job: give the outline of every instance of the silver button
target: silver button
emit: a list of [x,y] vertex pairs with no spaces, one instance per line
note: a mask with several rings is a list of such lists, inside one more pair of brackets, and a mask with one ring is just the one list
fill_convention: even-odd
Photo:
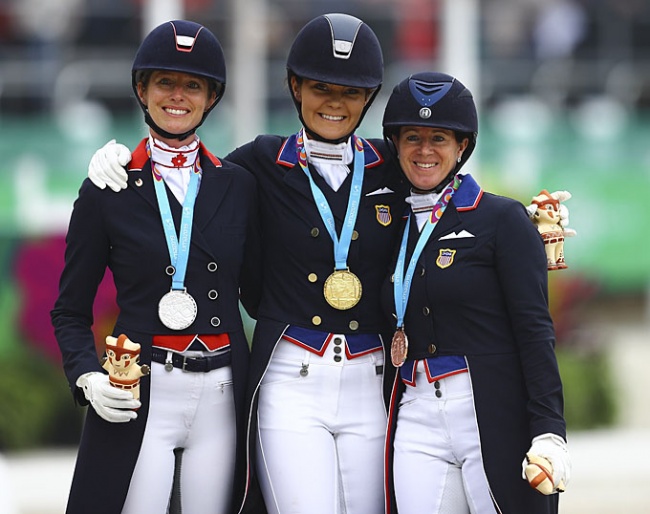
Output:
[[208,295],[209,299],[214,300],[218,297],[218,293],[217,291],[213,289],[208,292]]
[[338,337],[334,337],[333,341],[335,345],[340,345],[342,342],[342,338],[337,336]]
[[175,273],[175,267],[171,265],[170,265],[165,268],[165,273],[169,276],[173,276]]
[[424,315],[427,316],[430,314],[430,310],[429,308],[425,306],[422,310]]
[[318,237],[319,233],[319,229],[316,227],[315,227],[311,229],[310,234],[313,238]]
[[211,325],[215,327],[219,326],[221,322],[219,318],[217,317],[212,317],[210,321]]
[[207,266],[208,271],[213,272],[215,272],[218,268],[218,266],[216,262],[209,262]]
[[343,358],[339,355],[335,355],[333,358],[335,362],[340,362],[342,359]]

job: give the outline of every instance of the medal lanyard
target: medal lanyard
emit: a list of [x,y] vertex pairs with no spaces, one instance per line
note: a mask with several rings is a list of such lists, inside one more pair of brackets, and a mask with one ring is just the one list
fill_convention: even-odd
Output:
[[409,263],[406,273],[404,273],[404,267],[406,256],[406,252],[411,219],[410,213],[405,227],[395,268],[393,281],[394,285],[394,297],[397,319],[397,327],[401,329],[404,325],[404,318],[409,297],[412,280],[417,262],[430,236],[437,225],[454,193],[458,188],[461,182],[461,177],[457,174],[452,182],[447,186],[441,196],[440,200],[435,204],[429,220],[425,225],[421,233]]
[[184,199],[180,230],[180,236],[177,237],[173,218],[162,175],[156,170],[155,163],[152,162],[152,170],[156,195],[158,203],[171,263],[175,270],[172,279],[172,290],[185,290],[184,282],[189,254],[194,206],[197,193],[201,168],[197,157],[191,174],[187,192]]
[[347,269],[347,259],[353,231],[359,209],[365,166],[363,144],[360,138],[352,135],[355,152],[352,184],[345,218],[340,238],[337,236],[334,216],[325,196],[315,183],[309,171],[303,137],[302,128],[297,137],[298,162],[309,180],[312,193],[322,219],[334,244],[335,270]]

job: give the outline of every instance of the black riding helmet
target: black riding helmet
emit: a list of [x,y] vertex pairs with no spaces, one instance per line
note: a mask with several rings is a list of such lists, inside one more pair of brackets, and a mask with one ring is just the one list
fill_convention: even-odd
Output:
[[[164,137],[182,140],[193,134],[204,121],[209,113],[221,99],[225,90],[226,76],[225,60],[222,48],[216,37],[206,27],[194,22],[182,20],[165,22],[152,30],[143,41],[135,57],[132,68],[132,86],[139,103],[145,114],[145,123]],[[204,114],[199,124],[191,130],[182,134],[172,134],[158,127],[152,119],[146,107],[140,100],[137,89],[137,83],[140,79],[141,71],[163,70],[187,73],[207,78],[218,95],[216,100]]]
[[447,74],[435,72],[422,72],[410,76],[395,86],[385,108],[383,120],[383,136],[388,141],[392,141],[392,135],[398,135],[401,126],[418,126],[449,129],[469,139],[468,145],[462,155],[461,160],[441,184],[445,184],[459,171],[475,149],[478,131],[478,120],[476,107],[471,92],[457,79]]
[[[292,77],[351,87],[374,89],[372,96],[366,104],[355,130],[361,122],[380,89],[383,79],[383,58],[379,41],[370,27],[358,18],[345,14],[333,13],[320,16],[307,23],[297,35],[290,49],[287,61],[287,70],[289,85]],[[348,139],[351,133],[336,141],[326,139],[312,131],[304,122],[301,111],[301,106],[292,94],[292,98],[297,109],[299,117],[308,134],[314,139],[332,143],[339,143]]]

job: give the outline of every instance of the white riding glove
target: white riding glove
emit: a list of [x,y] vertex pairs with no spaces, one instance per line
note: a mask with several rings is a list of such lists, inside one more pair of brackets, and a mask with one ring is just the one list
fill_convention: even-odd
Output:
[[[522,463],[522,478],[530,480],[530,470],[527,477],[526,468],[531,464],[536,464],[540,463],[539,458],[546,459],[550,465],[550,469],[548,469],[552,476],[552,485],[548,483],[546,488],[543,484],[535,488],[544,494],[550,494],[564,491],[570,479],[571,469],[571,463],[568,451],[567,444],[562,437],[551,433],[547,433],[533,438],[531,446],[526,457]],[[547,468],[541,460],[543,468]]]
[[109,422],[116,423],[124,423],[136,418],[138,414],[132,409],[137,409],[142,405],[139,401],[134,399],[133,395],[127,391],[116,388],[110,385],[108,375],[100,372],[89,372],[80,376],[76,381],[76,385],[82,389],[86,398],[90,403],[99,416]]
[[108,185],[113,191],[118,192],[122,189],[127,189],[127,173],[125,167],[131,160],[131,153],[127,147],[118,143],[113,139],[101,148],[97,150],[91,159],[88,169],[88,176],[93,183],[102,190]]

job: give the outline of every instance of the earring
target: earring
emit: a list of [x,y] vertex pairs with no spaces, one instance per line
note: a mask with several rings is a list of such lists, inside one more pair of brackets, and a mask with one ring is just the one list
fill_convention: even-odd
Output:
[[459,164],[461,161],[461,156],[458,156],[457,161]]

